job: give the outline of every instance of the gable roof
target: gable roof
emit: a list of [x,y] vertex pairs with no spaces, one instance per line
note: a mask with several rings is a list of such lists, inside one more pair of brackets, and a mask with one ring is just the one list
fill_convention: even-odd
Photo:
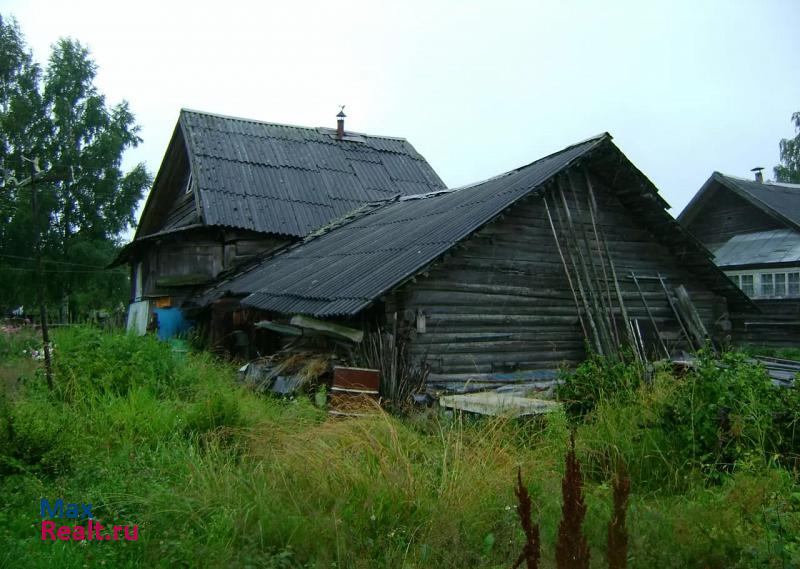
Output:
[[709,178],[677,218],[681,223],[688,224],[694,219],[713,196],[713,190],[720,186],[725,187],[750,203],[757,208],[790,228],[800,230],[800,185],[774,182],[759,182],[722,174],[715,171]]
[[716,265],[723,267],[785,263],[796,264],[800,259],[800,232],[790,229],[780,229],[735,235],[714,251]]
[[[333,129],[285,125],[182,109],[171,145],[184,145],[192,171],[192,181],[197,210],[204,225],[228,227],[302,238],[321,226],[366,202],[441,189],[446,186],[425,160],[405,139],[367,135],[347,131],[342,141],[337,139]],[[157,207],[151,205],[170,154],[169,149],[143,213],[141,225],[148,228],[136,237],[169,228],[148,221]]]
[[[624,156],[612,142],[610,134],[604,133],[520,168],[477,184],[457,189],[401,198],[367,206],[280,254],[217,286],[212,296],[227,293],[238,295],[251,293],[242,302],[257,308],[289,314],[300,313],[318,316],[353,315],[364,309],[380,296],[420,271],[517,201],[541,188],[557,174],[577,162],[603,150],[615,168],[623,163]],[[745,303],[747,299],[710,260],[710,253],[688,235],[666,211],[666,204],[649,181],[645,185],[639,181],[647,208],[658,211],[651,223],[662,226],[687,250],[700,254],[699,266],[708,273],[714,287]]]

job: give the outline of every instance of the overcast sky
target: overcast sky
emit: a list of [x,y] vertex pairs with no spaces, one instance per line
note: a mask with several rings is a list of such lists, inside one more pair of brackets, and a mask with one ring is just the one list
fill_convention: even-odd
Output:
[[143,144],[125,157],[128,165],[142,160],[156,173],[181,107],[269,121],[309,126],[334,126],[339,104],[346,104],[348,130],[407,138],[451,187],[487,178],[604,131],[659,188],[676,216],[713,170],[749,178],[753,166],[772,167],[779,162],[778,141],[794,135],[790,114],[800,110],[800,0],[640,1],[365,1],[153,2],[3,0],[0,13],[16,17],[37,60],[44,62],[57,37],[72,36],[87,45],[99,67],[97,84],[112,103],[127,99],[142,128]]

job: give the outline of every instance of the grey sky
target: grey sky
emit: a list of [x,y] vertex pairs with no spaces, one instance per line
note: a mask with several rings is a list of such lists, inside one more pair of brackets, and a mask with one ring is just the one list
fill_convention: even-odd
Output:
[[100,68],[97,83],[111,103],[127,98],[142,128],[143,144],[125,158],[128,164],[143,160],[156,172],[181,107],[277,122],[311,126],[334,126],[338,104],[347,104],[347,130],[406,137],[451,187],[490,177],[603,131],[609,131],[629,158],[658,186],[677,214],[713,170],[749,178],[751,167],[778,164],[778,139],[794,135],[789,115],[800,110],[800,0],[744,0],[644,2],[535,1],[519,2],[488,1],[244,2],[149,2],[4,0],[0,13],[16,17],[36,58],[43,62],[57,37],[72,36],[88,46]]

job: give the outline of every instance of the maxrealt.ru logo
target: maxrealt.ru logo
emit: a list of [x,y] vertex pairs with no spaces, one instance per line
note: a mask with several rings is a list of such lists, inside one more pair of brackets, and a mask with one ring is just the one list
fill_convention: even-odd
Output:
[[[67,503],[62,499],[57,499],[52,503],[43,497],[40,504],[41,528],[41,540],[84,541],[94,540],[105,541],[124,539],[130,541],[136,541],[138,537],[138,525],[128,526],[119,526],[115,525],[107,528],[94,519],[91,503]],[[56,522],[45,518],[73,520],[79,525],[57,525]],[[80,521],[86,521],[85,525],[80,525]]]

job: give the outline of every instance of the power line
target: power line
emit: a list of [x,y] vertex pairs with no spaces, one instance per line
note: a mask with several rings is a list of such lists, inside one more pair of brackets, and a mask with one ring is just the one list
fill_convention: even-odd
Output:
[[[105,274],[123,274],[123,272],[118,269],[81,270],[73,269],[51,269],[53,270],[43,269],[42,272],[47,273],[53,273],[57,274],[70,273],[96,274],[100,273]],[[35,268],[17,267],[0,267],[0,272],[12,271],[25,272],[35,272]]]
[[[43,262],[47,263],[68,265],[85,267],[90,268],[99,269],[103,269],[104,267],[96,265],[91,265],[87,264],[70,262],[66,261],[59,261],[43,259]],[[4,254],[0,254],[0,257],[16,259],[31,261],[35,261],[36,259],[32,257],[19,256],[15,255]]]

